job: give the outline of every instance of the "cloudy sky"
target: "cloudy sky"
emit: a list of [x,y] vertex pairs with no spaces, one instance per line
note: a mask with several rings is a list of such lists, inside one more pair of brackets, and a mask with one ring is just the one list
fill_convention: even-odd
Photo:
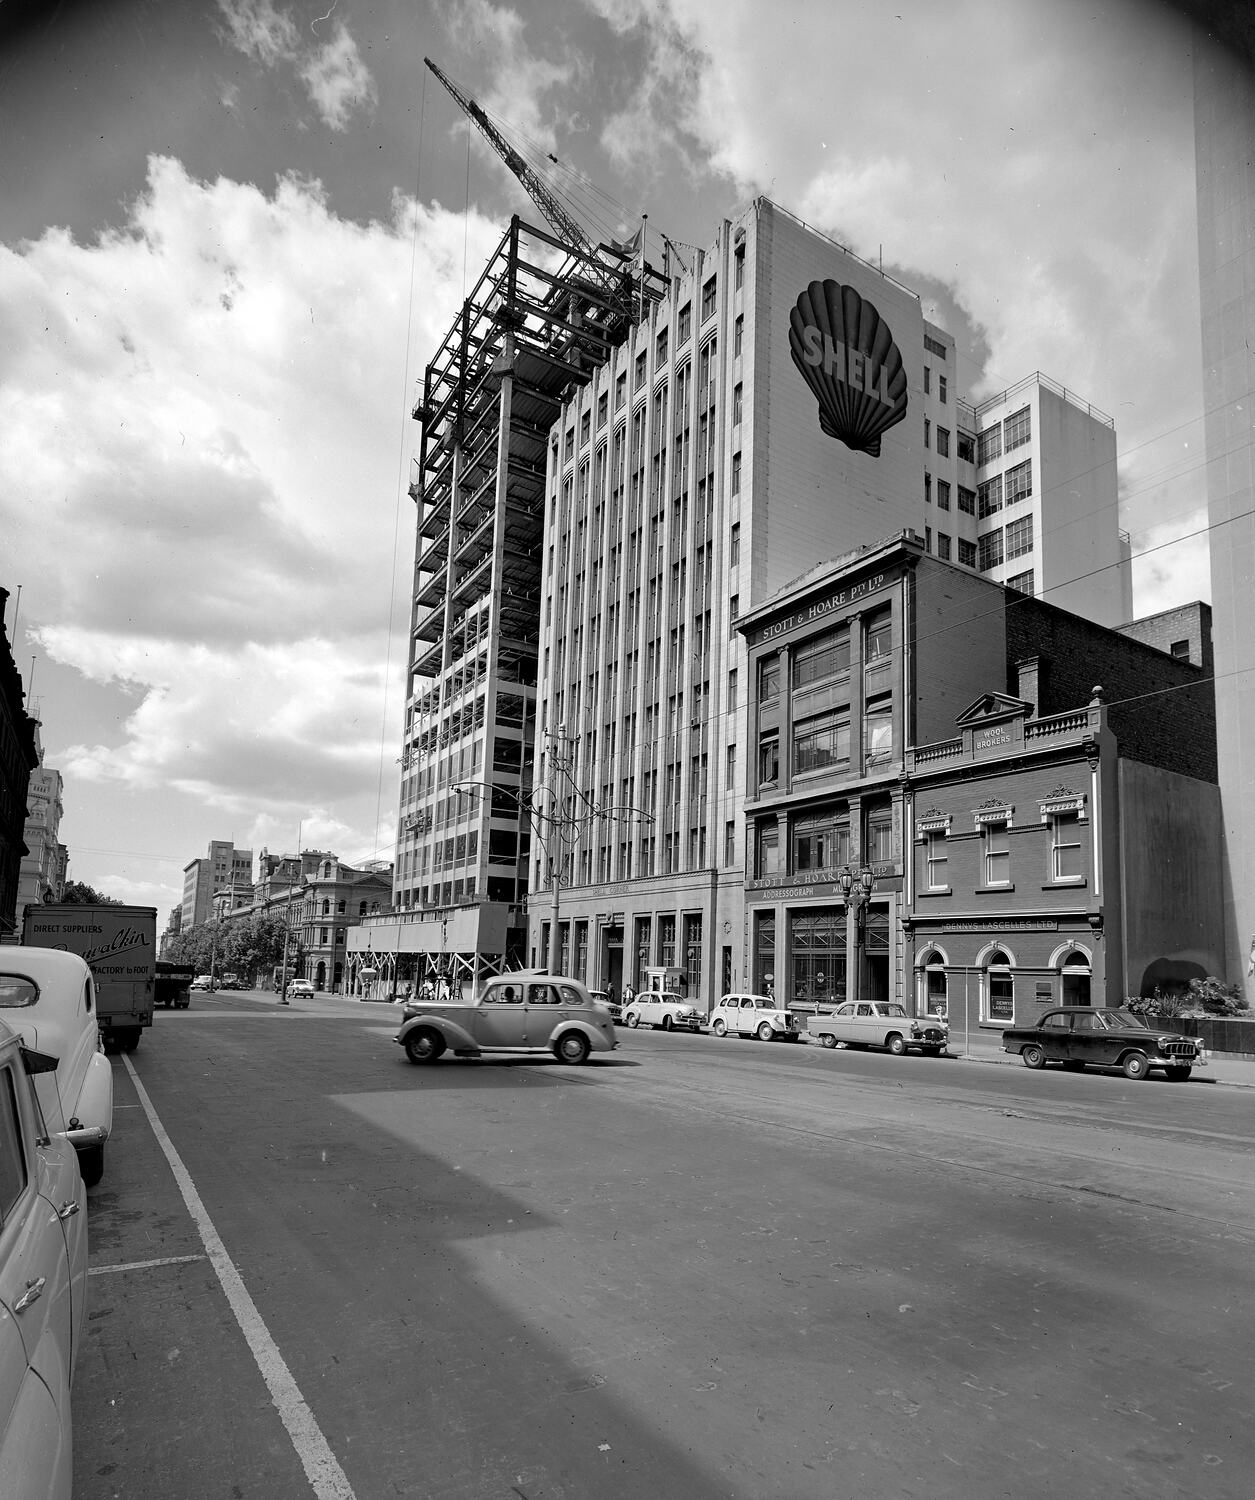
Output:
[[520,0],[0,0],[0,584],[11,592],[5,623],[43,725],[46,763],[63,771],[71,875],[165,912],[181,898],[181,867],[219,837],[256,849],[329,848],[349,859],[391,855],[413,527],[408,410],[426,362],[511,214],[531,207],[422,64],[428,54],[511,128],[596,184],[603,225],[631,230],[641,213],[678,243],[707,245],[721,216],[762,192],[908,283],[958,339],[969,393],[979,398],[1039,368],[1115,418],[1138,614],[1209,595],[1203,500],[1190,33],[1175,8],[1147,0]]

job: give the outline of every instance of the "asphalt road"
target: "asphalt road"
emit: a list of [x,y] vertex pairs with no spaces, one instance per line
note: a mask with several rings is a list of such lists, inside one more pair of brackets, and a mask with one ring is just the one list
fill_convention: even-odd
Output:
[[114,1058],[117,1114],[103,1182],[90,1195],[89,1333],[75,1381],[75,1500],[414,1496],[430,1500],[807,1500],[1177,1497],[1247,1500],[1255,1471],[1250,1313],[1255,1272],[1255,1092],[661,1033],[620,1032],[620,1050],[576,1069],[548,1060],[449,1060],[413,1068],[393,1041],[398,1011],[328,999],[285,1007],[252,995],[195,996],[190,1012],[161,1012],[135,1055]]

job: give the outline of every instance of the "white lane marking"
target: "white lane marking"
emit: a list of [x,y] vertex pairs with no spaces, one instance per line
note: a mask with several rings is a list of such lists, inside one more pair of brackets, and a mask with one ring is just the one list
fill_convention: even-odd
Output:
[[95,1275],[142,1270],[164,1266],[199,1262],[207,1259],[203,1254],[167,1257],[129,1263],[101,1265],[89,1267],[89,1275]]
[[302,1395],[204,1207],[190,1175],[164,1129],[128,1055],[122,1058],[160,1147],[166,1157],[225,1294],[318,1500],[355,1500],[353,1490]]

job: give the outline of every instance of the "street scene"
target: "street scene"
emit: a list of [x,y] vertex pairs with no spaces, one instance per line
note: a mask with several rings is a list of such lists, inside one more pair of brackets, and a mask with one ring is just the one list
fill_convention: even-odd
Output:
[[[1251,1297],[1255,1147],[1249,1086],[1151,1083],[963,1061],[633,1030],[582,1069],[547,1060],[453,1059],[414,1069],[394,1042],[398,1008],[322,999],[284,1010],[256,995],[219,995],[167,1015],[117,1069],[117,1170],[89,1196],[92,1310],[76,1388],[75,1495],[91,1500],[188,1494],[500,1496],[896,1497],[1247,1495],[1255,1445],[1240,1389],[1250,1366],[1243,1309]],[[244,1322],[223,1286],[224,1263],[249,1299]],[[292,1385],[268,1388],[280,1359]]]
[[902,5],[721,0],[0,0],[0,132],[9,162],[0,243],[0,1500],[672,1500],[1246,1500],[1255,1468],[1249,1323],[1255,1243],[1255,458],[1255,11],[1227,0],[903,0]]

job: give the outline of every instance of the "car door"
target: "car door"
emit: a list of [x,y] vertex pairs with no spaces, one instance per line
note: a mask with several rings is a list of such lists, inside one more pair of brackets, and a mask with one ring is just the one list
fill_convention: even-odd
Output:
[[854,1027],[854,1013],[855,1007],[853,1002],[847,1002],[838,1007],[831,1017],[831,1025],[832,1033],[837,1040],[848,1042],[856,1040],[857,1036]]
[[859,1045],[878,1044],[883,1041],[882,1030],[873,1004],[869,1002],[858,1002],[853,1007],[853,1015],[849,1020],[849,1040]]
[[524,1023],[524,1045],[532,1047],[542,1047],[546,1045],[558,1018],[558,1009],[561,1003],[558,987],[549,983],[535,982],[527,986]]
[[1111,1050],[1106,1031],[1095,1011],[1074,1013],[1070,1015],[1071,1026],[1065,1055],[1067,1060],[1082,1064],[1101,1065],[1111,1060],[1108,1055]]
[[1042,1046],[1047,1060],[1060,1061],[1072,1060],[1073,1037],[1072,1018],[1067,1012],[1057,1011],[1048,1013],[1042,1018],[1039,1027]]
[[486,989],[474,1014],[474,1033],[477,1044],[485,1048],[519,1048],[525,1046],[526,1024],[525,985],[517,982],[491,985]]

